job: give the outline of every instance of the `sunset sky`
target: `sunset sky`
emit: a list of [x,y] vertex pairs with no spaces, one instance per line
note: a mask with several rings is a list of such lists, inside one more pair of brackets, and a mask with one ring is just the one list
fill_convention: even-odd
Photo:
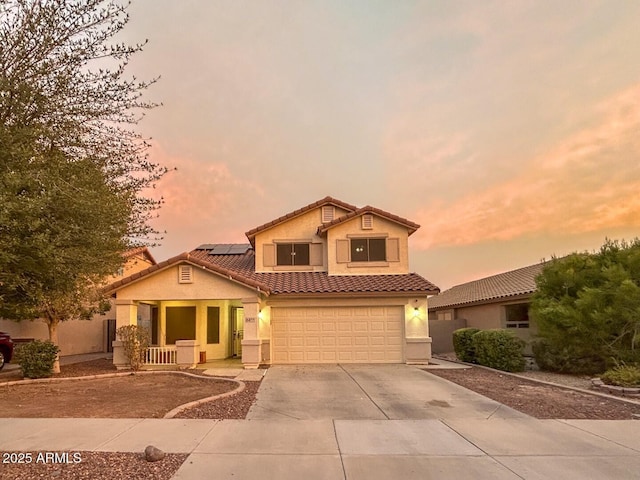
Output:
[[141,122],[140,131],[153,138],[152,159],[178,170],[167,175],[156,188],[167,200],[154,226],[167,232],[162,245],[151,250],[159,261],[204,243],[246,243],[245,231],[329,195],[358,206],[371,205],[420,223],[422,228],[410,238],[411,268],[444,289],[462,282],[538,262],[541,258],[597,248],[606,238],[629,239],[640,235],[640,2],[616,0],[592,1],[343,1],[276,1],[134,0],[123,39],[128,42],[149,41],[147,48],[133,59],[128,72],[144,79],[162,77],[148,92],[148,99],[164,103]]

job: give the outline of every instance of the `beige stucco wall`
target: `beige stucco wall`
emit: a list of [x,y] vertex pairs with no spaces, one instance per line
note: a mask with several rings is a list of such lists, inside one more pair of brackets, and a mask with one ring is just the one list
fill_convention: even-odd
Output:
[[[506,320],[504,306],[507,303],[493,304],[479,305],[455,309],[455,319],[466,319],[467,327],[483,329],[504,329]],[[511,332],[528,343],[533,339],[537,331],[534,323],[530,318],[530,328],[513,328],[507,329]],[[525,351],[528,355],[531,352],[529,344]],[[523,303],[521,301],[512,303]]]
[[427,316],[427,297],[339,297],[324,297],[294,298],[282,297],[268,297],[262,304],[263,318],[260,319],[260,337],[264,339],[263,335],[271,335],[270,319],[271,315],[271,307],[302,307],[306,308],[341,307],[364,307],[387,306],[398,306],[404,309],[404,318],[403,333],[405,340],[403,351],[404,360],[413,363],[426,363],[431,357],[431,341]]
[[[327,271],[326,240],[316,234],[318,228],[322,223],[322,207],[319,207],[271,228],[256,235],[255,244],[256,272],[261,272],[282,271],[282,267],[268,267],[264,266],[264,262],[263,245],[285,240],[288,241],[297,241],[323,244],[323,266],[310,266],[305,269],[309,271]],[[334,218],[338,218],[349,212],[338,207],[335,207]]]
[[[404,274],[409,273],[408,236],[407,228],[378,216],[374,214],[373,223],[373,229],[362,229],[360,216],[355,217],[328,230],[327,234],[328,270],[330,275],[358,275],[381,274]],[[338,263],[336,251],[337,247],[337,240],[350,238],[349,235],[356,235],[362,237],[378,237],[399,238],[399,262],[360,262]]]
[[117,300],[178,300],[213,299],[223,300],[230,299],[238,299],[252,295],[256,295],[257,291],[197,266],[193,265],[193,283],[178,283],[178,265],[174,265],[166,269],[124,287],[117,292]]
[[[60,355],[71,355],[101,352],[105,351],[105,320],[109,318],[115,318],[115,315],[97,315],[91,320],[73,320],[62,322],[58,328],[58,343],[61,350]],[[0,330],[9,334],[12,338],[23,339],[49,340],[48,328],[45,322],[38,319],[33,321],[27,320],[17,322],[6,320],[0,320]]]

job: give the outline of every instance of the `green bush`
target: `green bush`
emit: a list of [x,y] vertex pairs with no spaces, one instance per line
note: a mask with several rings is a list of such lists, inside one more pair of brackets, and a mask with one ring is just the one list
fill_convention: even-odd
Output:
[[631,365],[629,366],[625,365],[621,365],[608,370],[600,377],[603,382],[609,385],[614,385],[624,387],[640,387],[640,367]]
[[572,344],[566,343],[563,345],[543,339],[537,341],[532,344],[532,350],[537,365],[542,370],[565,373],[582,374],[595,374],[606,370],[606,362],[601,355],[597,354],[592,351],[587,351]]
[[454,350],[458,359],[463,362],[476,363],[476,358],[475,349],[471,338],[480,330],[476,328],[463,328],[453,331],[453,342]]
[[525,360],[523,354],[525,343],[523,340],[515,336],[512,332],[505,330],[483,330],[473,335],[472,341],[475,351],[477,363],[489,367],[504,371],[512,372],[523,371],[525,367]]
[[141,369],[145,362],[146,352],[149,346],[150,334],[149,330],[144,327],[136,325],[128,325],[117,328],[116,332],[118,337],[123,343],[124,352],[127,359],[132,370],[136,371]]
[[20,366],[24,377],[33,379],[50,377],[53,372],[53,366],[58,354],[60,350],[56,345],[49,341],[42,341],[37,340],[17,346],[15,354],[15,360]]

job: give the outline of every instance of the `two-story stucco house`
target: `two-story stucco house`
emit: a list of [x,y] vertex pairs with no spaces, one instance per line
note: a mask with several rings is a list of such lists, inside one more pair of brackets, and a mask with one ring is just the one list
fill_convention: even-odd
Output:
[[312,363],[426,363],[431,356],[431,341],[428,330],[427,296],[440,292],[437,287],[419,275],[409,272],[408,238],[420,227],[411,221],[372,207],[358,208],[329,196],[246,232],[249,244],[206,244],[116,282],[108,288],[116,298],[118,326],[136,323],[138,307],[145,304],[151,307],[152,343],[164,357],[177,345],[191,345],[200,358],[209,360],[240,356],[245,367],[253,368],[262,363],[281,364]]

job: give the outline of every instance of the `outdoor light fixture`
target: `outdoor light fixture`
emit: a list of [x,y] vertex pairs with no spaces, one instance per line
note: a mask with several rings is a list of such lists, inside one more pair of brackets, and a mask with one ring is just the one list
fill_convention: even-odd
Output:
[[262,320],[264,315],[263,316],[262,310],[259,310],[258,314],[258,318],[261,320]]

